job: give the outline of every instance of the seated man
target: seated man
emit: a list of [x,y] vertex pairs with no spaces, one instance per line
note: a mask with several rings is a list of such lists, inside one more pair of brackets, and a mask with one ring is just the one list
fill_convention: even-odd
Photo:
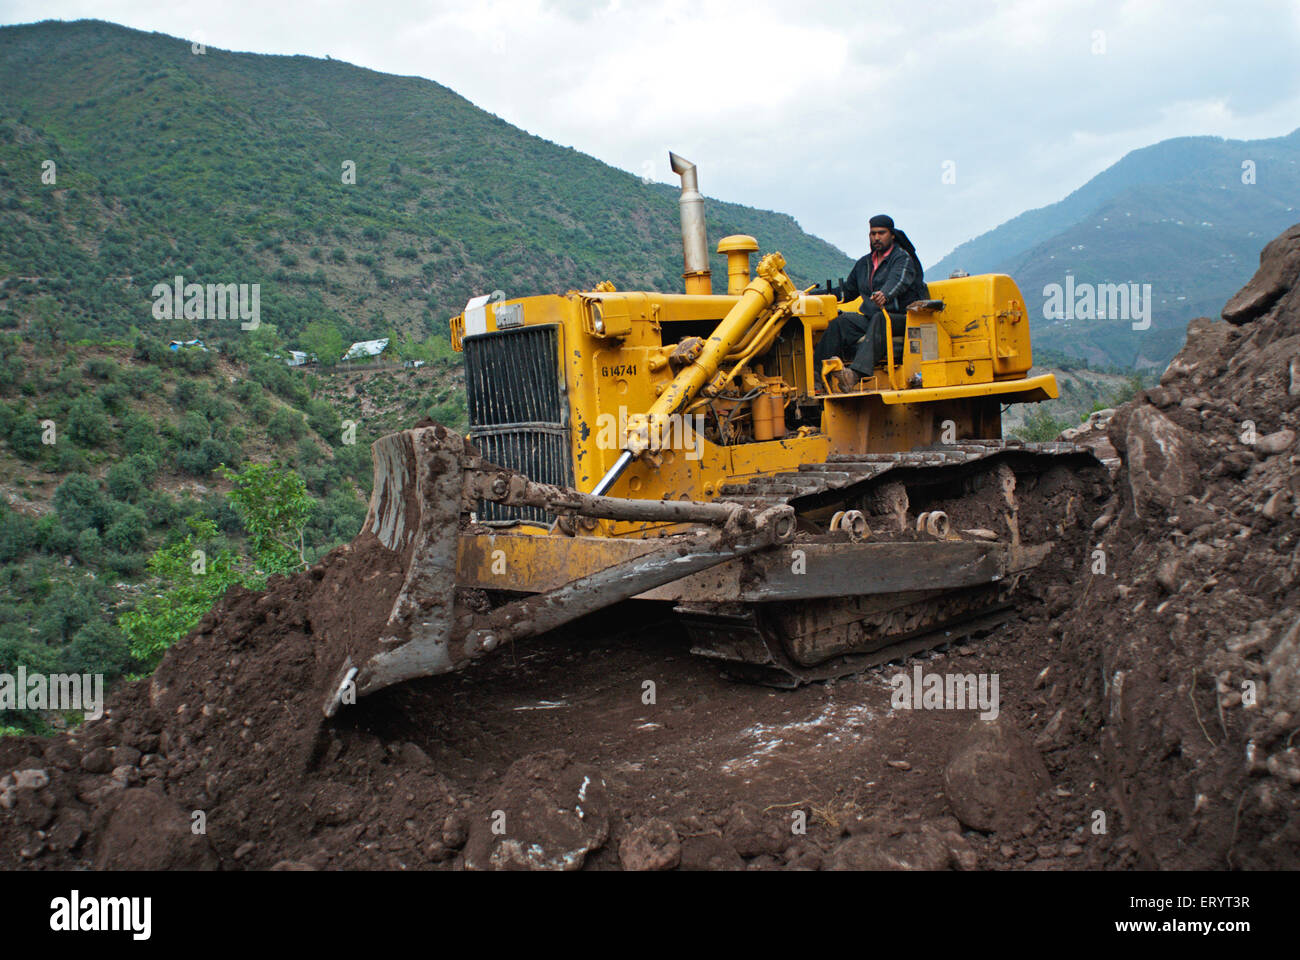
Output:
[[[904,336],[907,304],[930,297],[914,247],[902,230],[896,230],[890,216],[878,215],[870,219],[870,253],[856,262],[842,288],[842,303],[863,297],[859,312],[840,312],[823,334],[814,351],[814,374],[819,385],[823,360],[840,355],[851,362],[839,373],[841,389],[852,390],[861,378],[870,376],[886,356],[885,336]],[[888,311],[892,328],[888,335],[885,330],[884,311]]]

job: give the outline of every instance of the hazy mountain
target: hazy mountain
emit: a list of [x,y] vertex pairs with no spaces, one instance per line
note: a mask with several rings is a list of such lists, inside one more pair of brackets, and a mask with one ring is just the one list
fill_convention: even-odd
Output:
[[[1038,345],[1106,365],[1162,367],[1181,345],[1187,321],[1199,315],[1217,316],[1224,302],[1254,273],[1262,245],[1296,220],[1300,197],[1300,132],[1285,137],[1252,141],[1232,141],[1208,137],[1171,139],[1131,153],[1060,202],[1021,215],[959,247],[928,271],[931,277],[947,276],[952,270],[1007,272],[1016,278],[1029,302]],[[1151,284],[1150,329],[1133,330],[1140,318],[1052,320],[1043,315],[1049,284],[1065,285],[1067,276],[1076,284]]]

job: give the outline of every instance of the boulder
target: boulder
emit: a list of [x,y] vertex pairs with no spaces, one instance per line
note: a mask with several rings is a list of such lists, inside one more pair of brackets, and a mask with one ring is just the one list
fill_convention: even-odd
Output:
[[465,850],[465,867],[472,870],[532,870],[567,871],[580,869],[588,853],[604,845],[609,833],[609,806],[604,778],[595,767],[575,762],[566,752],[559,750],[525,756],[511,765],[485,811],[471,822]]
[[1235,324],[1247,323],[1263,315],[1290,289],[1300,275],[1300,223],[1285,231],[1264,247],[1260,255],[1260,266],[1251,280],[1228,301],[1221,314],[1223,319]]
[[735,849],[721,837],[711,834],[689,837],[682,841],[681,869],[689,871],[737,871],[745,869],[745,863]]
[[681,861],[682,846],[675,829],[665,821],[657,818],[646,821],[631,832],[619,845],[619,859],[625,871],[658,871],[675,869]]
[[1271,709],[1284,711],[1293,715],[1300,714],[1300,619],[1288,631],[1269,654],[1264,664],[1268,675],[1268,700]]
[[1027,822],[1040,796],[1050,784],[1050,778],[1041,757],[1021,731],[1002,713],[995,720],[977,719],[955,744],[943,771],[945,794],[956,818],[966,827],[982,831],[1017,832]]
[[769,818],[765,819],[754,807],[746,804],[735,804],[731,810],[724,829],[724,837],[743,858],[780,854],[790,840],[789,830],[784,830]]
[[1288,451],[1294,444],[1296,437],[1295,431],[1285,428],[1258,438],[1255,446],[1257,451],[1266,455],[1274,455]]
[[1197,490],[1200,480],[1195,441],[1188,433],[1155,408],[1146,405],[1137,407],[1128,419],[1125,443],[1129,473],[1129,480],[1135,514],[1141,518],[1155,509],[1174,510],[1181,499]]
[[947,817],[949,824],[927,823],[912,829],[886,825],[881,828],[850,836],[833,851],[826,869],[836,871],[931,871],[957,869],[969,870],[977,867],[977,857],[967,841],[958,833],[959,825]]
[[217,860],[204,835],[192,833],[190,817],[178,805],[161,794],[142,788],[132,788],[123,791],[113,808],[98,842],[95,867],[99,870],[217,870]]

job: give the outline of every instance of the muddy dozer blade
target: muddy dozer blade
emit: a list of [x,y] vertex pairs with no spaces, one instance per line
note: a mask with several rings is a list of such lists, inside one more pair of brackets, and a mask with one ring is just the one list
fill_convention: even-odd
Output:
[[[328,654],[341,664],[325,695],[323,710],[327,717],[366,694],[401,681],[459,670],[510,641],[551,630],[586,614],[746,554],[794,538],[794,508],[781,504],[757,513],[732,503],[622,500],[529,481],[526,477],[487,463],[455,432],[433,425],[384,436],[373,444],[374,484],[364,527],[349,549],[355,558],[355,578],[393,598],[390,612],[380,628],[367,627],[363,618],[344,636],[326,638]],[[552,589],[483,613],[457,603],[457,541],[472,505],[480,500],[539,507],[556,514],[704,524],[703,534],[664,538],[662,548],[618,562]]]
[[370,549],[352,549],[363,556],[382,557],[404,574],[383,629],[376,635],[357,634],[342,638],[347,651],[343,665],[325,709],[327,717],[342,703],[355,702],[356,697],[402,680],[456,670],[458,656],[452,641],[458,527],[462,511],[464,443],[458,435],[439,426],[402,431],[382,437],[372,445],[374,483],[366,519],[358,540]]

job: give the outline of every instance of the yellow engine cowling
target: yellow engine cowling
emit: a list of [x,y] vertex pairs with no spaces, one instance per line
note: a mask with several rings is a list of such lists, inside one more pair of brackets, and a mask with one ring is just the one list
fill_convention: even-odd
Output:
[[903,355],[904,379],[909,386],[937,387],[1020,378],[1032,367],[1028,312],[1018,289],[1009,276],[992,274],[930,283],[932,297],[945,303],[942,311],[916,311],[909,315]]
[[[945,309],[910,314],[894,388],[814,398],[811,349],[839,310],[856,309],[856,303],[840,305],[831,296],[801,296],[793,316],[727,397],[698,401],[667,421],[665,436],[621,475],[608,495],[647,499],[711,500],[728,481],[797,469],[800,464],[825,462],[830,455],[905,451],[933,443],[1001,436],[1000,403],[1055,397],[1053,377],[1024,377],[1032,362],[1027,313],[1019,290],[1009,276],[985,275],[932,283],[931,292]],[[506,338],[525,330],[552,330],[554,356],[538,362],[563,403],[563,412],[550,425],[471,422],[471,436],[491,459],[501,431],[547,430],[566,439],[571,475],[533,477],[590,491],[626,448],[629,422],[653,408],[691,356],[691,337],[707,340],[741,298],[734,295],[698,295],[600,290],[472,305],[451,321],[455,346],[474,336]],[[467,377],[488,400],[477,406],[495,410],[490,396],[537,389],[537,370],[520,371],[516,363],[493,371],[467,370]],[[661,525],[600,521],[592,532],[617,536],[645,536],[669,531]],[[760,322],[727,355],[740,356],[763,331]],[[727,442],[710,427],[717,422],[736,430]],[[532,474],[529,462],[506,462],[502,464]],[[776,427],[774,403],[784,412],[783,430]]]

